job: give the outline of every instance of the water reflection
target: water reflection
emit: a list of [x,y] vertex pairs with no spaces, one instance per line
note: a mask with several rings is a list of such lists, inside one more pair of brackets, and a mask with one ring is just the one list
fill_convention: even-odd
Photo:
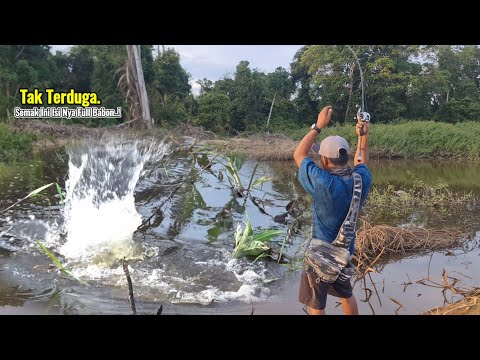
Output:
[[[273,217],[284,214],[288,203],[293,199],[306,195],[297,178],[297,168],[293,162],[264,162],[259,164],[256,177],[269,175],[274,179],[251,192],[270,216],[266,216],[249,200],[233,195],[226,180],[217,175],[225,171],[220,163],[214,163],[210,172],[200,172],[200,166],[187,154],[177,154],[159,167],[147,168],[135,190],[135,205],[144,220],[153,215],[150,222],[135,234],[135,239],[152,252],[145,260],[132,263],[132,276],[137,293],[140,313],[155,313],[159,302],[164,303],[165,313],[250,313],[247,299],[255,298],[257,302],[267,301],[266,305],[256,304],[257,313],[302,313],[296,298],[298,273],[276,264],[259,262],[252,266],[245,261],[230,263],[230,254],[233,249],[233,234],[238,223],[243,222],[247,213],[255,229],[287,229],[287,225],[273,221]],[[81,268],[82,276],[91,276],[98,287],[87,289],[59,277],[57,273],[48,268],[49,260],[31,251],[31,245],[25,261],[11,260],[8,265],[29,270],[21,275],[12,273],[12,279],[0,291],[0,300],[6,305],[19,306],[41,299],[55,308],[60,306],[63,313],[128,313],[123,271],[117,267],[103,269]],[[441,177],[456,191],[479,191],[480,165],[456,162],[393,160],[389,161],[370,161],[375,185],[381,187],[389,183],[401,188],[412,186],[413,181],[407,170],[427,184],[433,184]],[[369,287],[385,285],[379,300],[372,300],[376,313],[394,313],[395,308],[389,296],[405,305],[405,313],[417,313],[442,302],[441,291],[421,288],[419,284],[408,286],[404,293],[402,282],[419,279],[425,271],[428,260],[425,256],[390,262],[380,274],[375,274],[365,283]],[[32,163],[23,164],[0,173],[1,209],[35,188],[52,181],[60,181],[63,187],[66,171],[66,156],[60,151],[44,152]],[[53,209],[40,199],[32,199],[4,216],[0,216],[0,236],[4,241],[6,234],[1,233],[9,222],[17,222],[19,218],[29,219],[32,214],[37,218],[48,218],[47,213]],[[435,254],[430,271],[438,277],[441,266],[450,266],[452,270],[467,270],[459,265],[467,260],[472,264],[479,254],[473,254],[448,258],[440,254]],[[240,172],[242,184],[247,185],[256,163],[248,160]],[[468,284],[478,284],[480,280],[476,267],[470,267]],[[190,173],[195,181],[186,183],[166,201],[174,187],[183,181]],[[293,253],[303,237],[297,236],[288,250]],[[359,300],[363,298],[363,284],[357,284],[355,290]],[[53,190],[46,194],[52,205],[58,201]],[[367,304],[359,301],[362,313],[369,313],[371,308]],[[340,312],[332,300],[328,307],[330,313]],[[5,258],[21,248],[0,253],[1,260]],[[35,276],[37,284],[32,286],[27,276]],[[465,217],[465,221],[478,222],[478,218]],[[31,270],[40,263],[46,266]],[[3,267],[2,277],[9,268]],[[59,288],[52,287],[59,280]],[[281,281],[268,281],[282,277]],[[156,211],[161,204],[161,211]]]

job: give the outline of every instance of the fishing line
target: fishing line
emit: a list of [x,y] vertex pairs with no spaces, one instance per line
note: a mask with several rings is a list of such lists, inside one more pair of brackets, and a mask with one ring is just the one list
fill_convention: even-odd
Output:
[[[346,45],[348,49],[352,52],[359,68],[360,75],[361,81],[361,91],[362,99],[361,106],[357,113],[357,120],[368,123],[370,122],[370,113],[366,112],[365,103],[365,91],[364,76],[362,68],[359,60],[352,48],[348,45]],[[358,158],[358,162],[362,162],[362,148],[360,145],[360,149]],[[363,133],[363,126],[360,130],[360,136],[359,140],[361,145]]]

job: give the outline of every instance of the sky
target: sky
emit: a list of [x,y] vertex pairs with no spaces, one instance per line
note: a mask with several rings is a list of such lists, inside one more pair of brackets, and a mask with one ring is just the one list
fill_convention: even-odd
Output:
[[[173,47],[180,55],[180,60],[181,64],[191,76],[192,93],[198,94],[200,86],[194,81],[205,78],[215,81],[221,78],[225,75],[232,75],[235,71],[236,66],[240,61],[245,60],[250,61],[250,68],[265,72],[273,72],[279,65],[290,71],[290,63],[293,59],[294,54],[302,45],[164,45],[167,47]],[[51,45],[53,52],[58,51],[68,51],[70,45]]]

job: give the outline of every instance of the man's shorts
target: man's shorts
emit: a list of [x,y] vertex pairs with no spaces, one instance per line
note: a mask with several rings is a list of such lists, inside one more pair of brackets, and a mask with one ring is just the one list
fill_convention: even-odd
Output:
[[322,281],[316,282],[317,276],[311,267],[307,272],[304,267],[302,271],[299,292],[299,302],[311,308],[318,310],[323,310],[326,306],[327,294],[341,298],[350,298],[353,294],[353,289],[351,283],[351,277],[345,276],[342,272],[335,282],[331,283],[326,283]]

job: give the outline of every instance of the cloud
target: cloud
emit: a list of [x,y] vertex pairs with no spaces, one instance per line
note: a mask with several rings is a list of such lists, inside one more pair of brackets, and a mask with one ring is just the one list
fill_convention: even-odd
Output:
[[191,90],[193,95],[198,96],[201,89],[201,86],[197,83],[195,82],[199,79],[194,79],[189,82],[191,86]]
[[[250,68],[265,72],[273,72],[277,67],[281,66],[289,70],[294,55],[301,45],[164,45],[168,48],[174,48],[180,55],[180,60],[182,65],[191,76],[190,84],[192,85],[192,92],[197,95],[200,87],[195,81],[205,78],[214,81],[222,78],[226,75],[233,75],[239,62],[246,59],[250,64]],[[51,45],[51,50],[54,54],[57,51],[67,52],[72,45]],[[154,44],[155,54],[157,46]]]
[[173,47],[180,55],[181,64],[192,76],[192,78],[197,79],[207,78],[214,81],[219,79],[228,74],[233,74],[239,62],[243,60],[249,61],[252,69],[256,68],[260,71],[268,72],[272,72],[279,66],[289,69],[295,53],[302,45],[170,45],[166,47]]
[[56,51],[58,51],[62,52],[67,53],[72,45],[50,45],[51,49],[50,50],[54,55]]

